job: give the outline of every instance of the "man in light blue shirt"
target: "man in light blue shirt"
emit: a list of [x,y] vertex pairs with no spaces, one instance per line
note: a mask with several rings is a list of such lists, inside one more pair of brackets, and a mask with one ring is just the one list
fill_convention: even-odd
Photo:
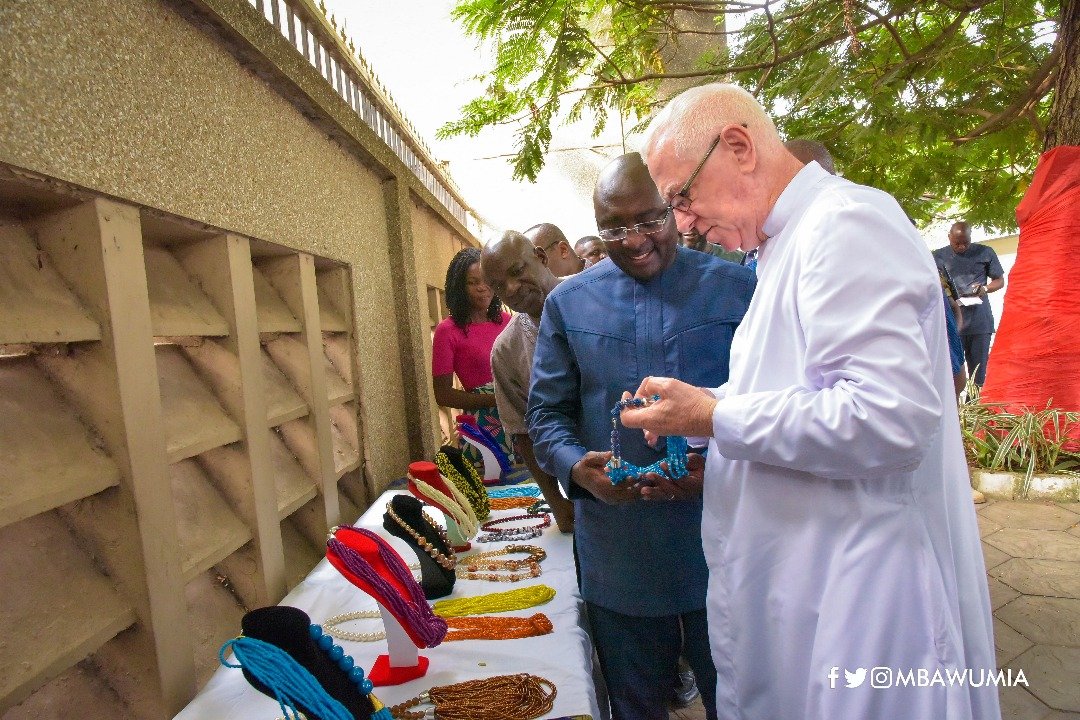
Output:
[[[701,386],[720,385],[727,379],[729,346],[735,330],[746,311],[755,286],[754,275],[746,268],[679,246],[679,236],[667,205],[662,201],[638,153],[618,157],[601,174],[593,197],[597,223],[613,263],[601,263],[563,281],[546,300],[534,362],[527,420],[539,465],[557,478],[575,504],[575,537],[580,563],[582,589],[615,720],[666,718],[680,648],[696,673],[709,718],[715,718],[715,673],[709,653],[705,617],[706,567],[701,545],[701,486],[687,482],[651,484],[626,481],[613,487],[604,470],[611,444],[611,410],[626,390],[634,391],[646,375],[673,376]],[[620,428],[622,458],[644,467],[663,457],[664,452],[647,446],[642,432]]]

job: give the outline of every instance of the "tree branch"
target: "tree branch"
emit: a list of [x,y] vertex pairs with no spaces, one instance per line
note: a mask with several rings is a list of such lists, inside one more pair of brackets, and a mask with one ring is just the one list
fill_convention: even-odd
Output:
[[1060,46],[1056,44],[1038,71],[1030,78],[1027,89],[1013,103],[966,134],[951,141],[956,145],[961,145],[988,134],[1020,116],[1033,105],[1044,97],[1053,84],[1059,71]]
[[773,15],[769,6],[769,0],[766,0],[764,10],[767,24],[767,28],[773,51],[773,62],[772,66],[764,70],[759,78],[757,85],[753,93],[755,97],[759,96],[768,78],[772,71],[776,66],[780,54],[779,45],[779,40],[776,34],[775,23]]
[[[843,29],[838,33],[834,33],[816,42],[779,56],[770,61],[737,66],[713,66],[707,70],[672,73],[648,73],[618,81],[609,81],[586,88],[584,90],[597,89],[618,85],[630,85],[650,80],[704,78],[710,78],[728,74],[754,71],[767,69],[800,57],[835,43],[848,36],[848,31]],[[879,18],[865,23],[857,27],[855,31],[860,32],[877,26],[888,20],[894,19],[907,9],[901,8]]]
[[[895,26],[887,19],[883,19],[883,25],[893,38],[896,45],[905,59],[910,58],[910,54],[903,40]],[[859,2],[859,7],[869,14],[881,18],[882,16],[877,10],[867,3]]]

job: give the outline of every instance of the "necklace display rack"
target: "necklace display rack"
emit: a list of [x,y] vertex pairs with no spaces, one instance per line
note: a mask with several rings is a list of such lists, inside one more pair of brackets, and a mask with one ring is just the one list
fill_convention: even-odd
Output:
[[[686,438],[681,436],[667,436],[666,441],[666,457],[645,467],[637,466],[622,458],[618,424],[621,411],[627,407],[646,407],[660,400],[659,394],[644,398],[631,398],[619,401],[611,410],[611,449],[612,455],[605,468],[613,486],[627,479],[636,479],[650,473],[665,475],[673,480],[679,480],[687,475],[687,458],[688,444]],[[667,471],[662,467],[661,463],[667,463]]]
[[478,472],[471,462],[466,460],[459,449],[450,445],[443,445],[435,455],[434,461],[444,479],[449,483],[454,485],[467,500],[472,507],[475,515],[480,522],[489,518],[490,512],[490,504],[488,490]]
[[386,635],[387,653],[378,656],[368,676],[374,686],[396,685],[423,676],[430,662],[417,651],[419,647],[433,648],[443,641],[448,630],[445,620],[435,615],[421,588],[400,556],[387,542],[372,531],[350,526],[340,526],[332,529],[327,545],[326,557],[343,576],[378,602]]
[[463,414],[456,417],[458,433],[463,440],[477,449],[484,461],[483,481],[486,486],[500,482],[503,476],[511,471],[511,464],[505,452],[493,436],[475,423],[472,415]]
[[[327,720],[391,720],[390,710],[384,707],[372,693],[373,683],[353,660],[301,610],[288,606],[271,606],[250,611],[241,620],[242,636],[226,642],[219,655],[223,666],[241,668],[245,679],[259,692],[277,700],[286,719],[301,711],[306,717]],[[226,654],[231,650],[237,662],[229,662]]]
[[445,533],[424,511],[421,501],[408,495],[395,495],[387,504],[383,519],[383,528],[390,534],[404,541],[416,553],[421,569],[421,585],[426,599],[436,599],[450,594],[453,590],[455,579],[456,556]]
[[475,535],[479,525],[479,521],[470,503],[456,486],[442,477],[437,466],[433,462],[419,461],[409,464],[407,476],[409,492],[418,499],[440,510],[445,517],[447,538],[455,552],[464,552],[471,549],[470,539]]

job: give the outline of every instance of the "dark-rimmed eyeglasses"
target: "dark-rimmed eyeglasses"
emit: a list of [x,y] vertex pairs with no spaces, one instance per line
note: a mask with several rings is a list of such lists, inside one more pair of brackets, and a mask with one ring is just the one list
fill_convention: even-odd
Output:
[[[673,195],[669,203],[669,208],[683,212],[688,212],[693,201],[687,195],[693,183],[722,138],[722,134],[717,136],[710,145],[707,151],[690,176],[677,193]],[[739,123],[744,128],[748,128],[747,123]]]
[[620,227],[598,230],[599,237],[606,242],[612,242],[624,240],[631,231],[639,235],[652,235],[661,231],[664,227],[671,213],[672,208],[669,206],[664,209],[664,213],[659,219],[636,224],[629,228],[625,227]]
[[710,145],[707,151],[695,168],[693,172],[677,193],[672,196],[669,205],[671,209],[683,212],[688,211],[693,201],[687,195],[690,188],[706,162],[721,140],[721,136],[719,134]]
[[551,248],[556,245],[557,245],[564,241],[561,239],[556,239],[547,245],[542,247],[541,249],[546,252]]

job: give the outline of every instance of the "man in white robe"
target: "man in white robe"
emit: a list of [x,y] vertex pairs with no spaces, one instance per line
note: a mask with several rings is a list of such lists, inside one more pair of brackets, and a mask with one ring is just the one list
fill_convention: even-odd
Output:
[[637,396],[660,395],[661,400],[641,409],[623,411],[623,423],[660,435],[711,436],[705,473],[702,537],[710,572],[707,606],[712,650],[718,674],[718,717],[743,720],[939,720],[1000,718],[996,688],[919,681],[970,668],[976,683],[996,668],[987,584],[955,407],[941,292],[931,255],[895,200],[886,193],[831,176],[813,162],[805,166],[785,151],[771,121],[753,98],[733,85],[709,85],[684,92],[651,125],[644,152],[661,195],[673,205],[680,232],[691,228],[729,249],[759,250],[757,292],[732,344],[729,382],[710,392],[666,378],[645,378]]

